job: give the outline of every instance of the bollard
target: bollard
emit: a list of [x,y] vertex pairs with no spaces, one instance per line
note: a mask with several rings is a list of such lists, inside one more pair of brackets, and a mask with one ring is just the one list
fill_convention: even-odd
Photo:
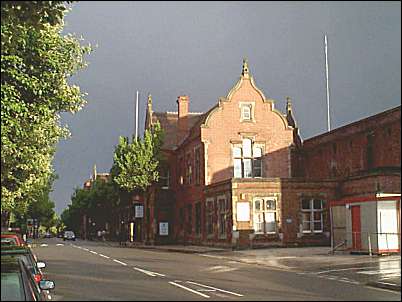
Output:
[[368,243],[369,247],[368,245],[369,249],[369,255],[371,258],[372,254],[372,250],[371,243],[370,234],[368,234]]

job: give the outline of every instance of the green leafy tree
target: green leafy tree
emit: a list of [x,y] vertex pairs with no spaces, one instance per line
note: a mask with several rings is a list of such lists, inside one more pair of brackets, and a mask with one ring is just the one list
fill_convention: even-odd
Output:
[[60,113],[65,112],[75,113],[86,103],[78,86],[68,84],[68,78],[85,66],[84,55],[90,52],[90,46],[81,46],[79,39],[71,35],[62,36],[63,20],[67,8],[63,1],[1,1],[1,154],[1,174],[2,194],[1,212],[25,213],[30,205],[46,186],[53,173],[52,162],[57,142],[62,138],[67,138],[69,134],[67,128],[60,126]]
[[119,137],[119,143],[116,147],[114,155],[114,162],[111,171],[113,181],[118,185],[120,189],[129,192],[136,190],[140,190],[145,191],[154,182],[158,181],[159,177],[158,167],[161,156],[160,150],[163,139],[163,133],[159,123],[155,123],[151,128],[145,130],[143,139],[133,139],[131,143],[129,141],[127,137]]
[[111,223],[113,218],[113,212],[119,200],[119,189],[114,183],[100,179],[97,179],[92,182],[90,189],[76,188],[74,193],[71,199],[71,203],[66,210],[64,210],[61,216],[63,222],[68,228],[79,232],[82,225],[82,217],[85,215],[98,223],[98,226],[103,228],[106,222]]

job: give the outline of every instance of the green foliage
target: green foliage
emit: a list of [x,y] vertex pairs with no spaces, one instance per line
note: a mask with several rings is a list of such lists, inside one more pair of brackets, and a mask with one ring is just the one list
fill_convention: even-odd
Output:
[[70,205],[62,212],[61,219],[66,226],[70,229],[77,231],[81,223],[82,215],[85,214],[89,217],[91,217],[100,223],[105,222],[109,219],[113,210],[119,202],[119,189],[111,182],[98,179],[91,183],[90,189],[86,189],[76,188],[72,196]]
[[159,178],[158,167],[160,159],[160,150],[163,139],[163,133],[159,123],[157,123],[150,128],[145,130],[144,137],[142,140],[139,139],[135,140],[134,138],[130,144],[128,138],[122,137],[119,138],[119,143],[115,149],[113,166],[111,170],[112,179],[121,189],[130,192],[137,189],[144,191],[154,182],[158,181]]
[[1,18],[3,22],[23,23],[40,29],[45,24],[56,25],[62,23],[64,15],[67,9],[63,3],[71,3],[74,1],[2,1],[1,4],[2,8],[1,13]]
[[32,200],[27,206],[26,210],[24,212],[20,211],[14,211],[17,226],[18,225],[23,225],[26,223],[26,219],[30,218],[37,219],[40,225],[44,227],[47,230],[52,227],[56,224],[56,214],[54,210],[55,205],[49,196],[53,182],[57,177],[56,175],[52,174],[47,184],[39,189],[31,196]]
[[56,143],[62,138],[68,137],[68,129],[60,126],[60,112],[76,113],[86,103],[79,88],[68,83],[68,78],[86,65],[84,61],[84,55],[90,52],[90,46],[80,46],[79,39],[71,35],[62,36],[63,18],[67,9],[63,1],[1,1],[1,154],[1,175],[2,193],[1,211],[20,213],[26,212],[33,201],[43,193],[53,173],[51,162],[54,156]]

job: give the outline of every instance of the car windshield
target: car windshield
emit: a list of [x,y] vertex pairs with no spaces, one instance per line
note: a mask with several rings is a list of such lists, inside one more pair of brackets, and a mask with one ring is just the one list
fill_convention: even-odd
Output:
[[66,231],[65,234],[67,236],[72,236],[75,234],[71,231]]
[[20,274],[16,272],[11,272],[3,273],[2,271],[1,276],[1,301],[24,301],[25,299],[22,286],[22,280]]
[[17,253],[9,255],[17,259],[21,259],[24,263],[29,271],[34,275],[38,273],[38,270],[35,263],[37,263],[36,262],[31,255],[27,253],[23,254],[19,254]]
[[6,237],[2,237],[1,240],[1,245],[17,245],[17,243],[16,238]]

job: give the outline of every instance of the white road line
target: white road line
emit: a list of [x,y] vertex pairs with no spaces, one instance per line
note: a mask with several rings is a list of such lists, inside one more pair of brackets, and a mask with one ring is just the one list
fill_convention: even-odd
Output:
[[153,277],[157,276],[161,276],[163,277],[166,275],[158,273],[150,271],[149,271],[135,267],[133,267],[133,269],[148,275]]
[[391,285],[395,286],[396,285],[392,283],[382,282],[377,282],[379,283],[387,285]]
[[207,288],[216,290],[222,292],[230,294],[241,297],[244,295],[236,293],[224,290],[210,286],[204,285],[199,283],[188,281],[186,283],[194,284],[199,286]]
[[379,266],[373,266],[371,267],[366,267],[364,268],[360,267],[356,267],[340,269],[336,269],[324,271],[316,272],[308,272],[304,274],[323,274],[333,272],[343,271],[352,270],[366,269],[375,268]]
[[43,247],[47,247],[49,245],[47,244],[42,244],[39,246]]
[[114,259],[113,260],[113,261],[123,265],[126,266],[127,266],[127,264],[118,260]]
[[187,287],[184,286],[176,283],[172,281],[169,282],[169,283],[175,286],[179,287],[183,289],[191,292],[206,298],[210,298],[210,296],[204,294]]
[[226,266],[215,266],[208,268],[203,271],[207,271],[213,273],[219,273],[231,271],[238,270],[238,268],[234,268]]
[[90,251],[90,253],[94,254],[98,254],[98,253],[94,251]]
[[102,254],[100,254],[98,255],[107,259],[109,259],[111,258]]
[[64,246],[64,244],[56,244],[56,246]]
[[387,274],[400,273],[400,268],[396,269],[392,269],[380,270],[366,271],[356,272],[359,274],[366,274],[370,275],[383,274]]

